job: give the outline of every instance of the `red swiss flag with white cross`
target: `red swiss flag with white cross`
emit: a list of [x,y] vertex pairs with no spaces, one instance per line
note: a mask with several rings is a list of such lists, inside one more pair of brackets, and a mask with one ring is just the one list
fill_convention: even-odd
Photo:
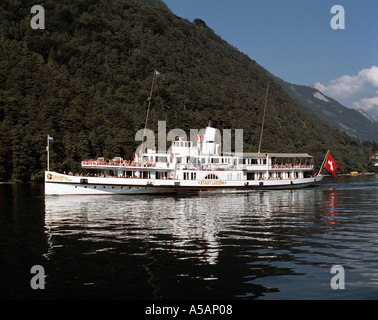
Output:
[[333,175],[333,176],[337,178],[337,177],[335,173],[336,169],[339,167],[335,161],[329,151],[327,157],[325,164],[324,163],[324,168],[328,169]]

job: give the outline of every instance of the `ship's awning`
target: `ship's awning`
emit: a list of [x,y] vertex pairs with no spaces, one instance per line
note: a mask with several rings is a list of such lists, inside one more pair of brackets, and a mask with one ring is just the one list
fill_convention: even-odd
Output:
[[268,156],[271,157],[291,158],[312,158],[312,156],[306,153],[268,153]]
[[312,156],[306,153],[266,153],[260,152],[262,153],[224,153],[225,156],[233,156],[243,158],[265,158],[267,154],[270,158],[275,158],[273,157],[280,158],[312,158]]

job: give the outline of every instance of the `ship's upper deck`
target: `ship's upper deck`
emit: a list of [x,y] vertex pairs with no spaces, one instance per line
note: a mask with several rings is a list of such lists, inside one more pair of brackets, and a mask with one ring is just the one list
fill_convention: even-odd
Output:
[[91,169],[122,169],[135,170],[139,169],[158,170],[245,170],[257,171],[278,170],[284,171],[291,170],[313,170],[313,157],[305,153],[241,153],[221,152],[221,143],[216,143],[216,130],[211,121],[206,129],[205,134],[197,135],[195,141],[189,141],[182,138],[173,141],[168,151],[161,151],[154,149],[148,149],[140,155],[136,154],[133,155],[133,160],[129,161],[117,156],[109,161],[102,158],[95,160],[86,160],[81,163],[82,168]]

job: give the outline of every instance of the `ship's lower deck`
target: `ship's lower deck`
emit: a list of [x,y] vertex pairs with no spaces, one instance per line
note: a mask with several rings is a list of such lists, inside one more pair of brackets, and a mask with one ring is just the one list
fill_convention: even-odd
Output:
[[230,181],[224,180],[199,180],[147,179],[120,178],[110,177],[88,177],[64,175],[54,172],[46,172],[45,177],[45,195],[71,195],[75,194],[80,195],[106,195],[123,194],[127,195],[144,194],[175,193],[183,191],[202,192],[202,191],[233,192],[250,191],[262,189],[277,189],[300,188],[312,185],[322,180],[322,176],[292,179],[270,180],[234,180]]

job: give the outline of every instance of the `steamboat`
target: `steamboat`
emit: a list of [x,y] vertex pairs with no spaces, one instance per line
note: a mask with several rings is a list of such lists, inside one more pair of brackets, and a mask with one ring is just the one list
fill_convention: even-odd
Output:
[[139,154],[134,154],[134,159],[129,161],[119,157],[108,160],[101,158],[81,161],[81,167],[89,172],[84,175],[64,174],[48,170],[45,174],[45,195],[74,195],[147,194],[214,191],[219,192],[247,192],[262,189],[275,189],[300,188],[312,185],[321,181],[324,176],[314,174],[313,157],[305,153],[222,153],[220,144],[215,142],[216,128],[216,122],[210,120],[204,134],[196,137],[195,141],[188,141],[181,138],[175,139],[167,152],[160,152],[155,149],[149,149]]

